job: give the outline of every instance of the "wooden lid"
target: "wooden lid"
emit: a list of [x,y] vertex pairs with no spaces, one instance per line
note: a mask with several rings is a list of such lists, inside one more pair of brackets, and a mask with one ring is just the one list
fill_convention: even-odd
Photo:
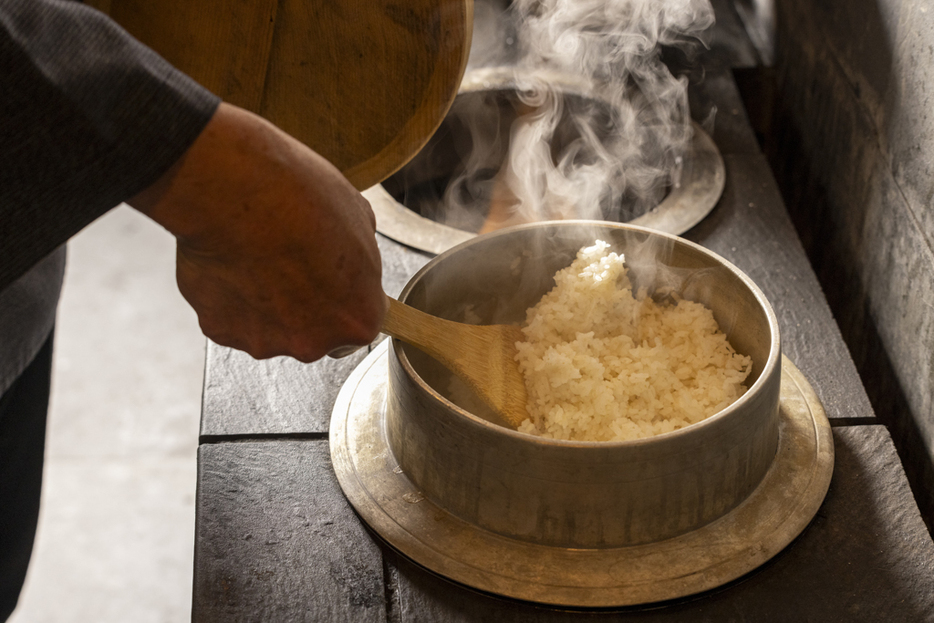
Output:
[[438,127],[457,93],[470,48],[473,0],[204,0],[179,3],[172,0],[90,0],[90,4],[106,12],[133,35],[183,71],[228,102],[260,114],[334,163],[359,190],[384,180],[414,156]]

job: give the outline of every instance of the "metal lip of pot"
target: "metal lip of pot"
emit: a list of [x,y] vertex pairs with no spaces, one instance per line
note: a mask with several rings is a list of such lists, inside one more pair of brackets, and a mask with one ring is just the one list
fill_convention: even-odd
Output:
[[545,439],[503,428],[451,393],[448,373],[426,356],[394,339],[390,350],[386,426],[387,442],[400,467],[427,498],[464,521],[501,535],[530,543],[573,548],[606,548],[657,542],[698,529],[731,511],[753,491],[770,468],[778,445],[781,350],[777,317],[760,289],[731,263],[700,246],[677,237],[631,225],[594,221],[561,221],[524,225],[472,239],[436,257],[412,278],[400,297],[407,303],[449,319],[462,321],[466,304],[485,322],[516,322],[551,287],[553,272],[569,264],[580,247],[600,237],[633,259],[630,269],[634,282],[648,283],[661,275],[686,297],[709,306],[736,350],[753,357],[753,384],[735,404],[697,424],[650,438],[620,442],[579,442]]

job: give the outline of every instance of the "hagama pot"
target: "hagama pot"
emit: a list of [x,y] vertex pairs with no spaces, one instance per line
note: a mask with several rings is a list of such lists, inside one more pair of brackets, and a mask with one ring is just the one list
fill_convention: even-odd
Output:
[[544,439],[500,427],[460,398],[455,405],[449,376],[438,364],[416,349],[394,340],[390,349],[386,429],[387,441],[401,469],[427,499],[469,523],[516,540],[570,548],[618,547],[659,541],[697,529],[731,511],[753,491],[770,467],[777,448],[781,370],[780,338],[777,317],[761,291],[747,276],[718,255],[684,239],[633,226],[604,222],[564,221],[526,225],[470,240],[436,257],[411,279],[399,299],[429,313],[463,322],[466,308],[486,322],[522,322],[526,310],[551,288],[553,273],[571,263],[577,251],[599,237],[626,255],[633,284],[672,289],[709,307],[734,348],[753,359],[747,393],[724,411],[690,427],[651,438],[625,442],[573,442]]

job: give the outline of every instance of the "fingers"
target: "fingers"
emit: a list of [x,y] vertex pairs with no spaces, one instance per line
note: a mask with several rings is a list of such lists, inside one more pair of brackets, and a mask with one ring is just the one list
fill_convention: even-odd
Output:
[[258,359],[287,355],[304,362],[316,361],[333,349],[349,345],[362,346],[370,343],[378,334],[385,311],[385,297],[378,287],[375,301],[355,284],[362,276],[353,270],[337,279],[342,291],[336,291],[330,280],[306,271],[299,262],[285,262],[274,256],[266,256],[263,262],[245,262],[239,257],[234,260],[191,255],[180,244],[177,262],[177,279],[180,292],[197,312],[202,332],[218,344],[242,350]]
[[367,344],[378,334],[386,307],[381,285],[381,262],[375,236],[376,219],[368,203],[331,163],[266,121],[238,108],[223,103],[204,131],[171,172],[130,202],[175,234],[178,244],[177,280],[180,291],[196,311],[204,334],[219,344],[243,350],[258,358],[288,355],[308,363],[341,346]]

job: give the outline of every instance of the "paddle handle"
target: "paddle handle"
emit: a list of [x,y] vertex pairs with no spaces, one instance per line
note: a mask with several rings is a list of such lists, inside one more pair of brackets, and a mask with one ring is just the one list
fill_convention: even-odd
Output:
[[417,347],[443,364],[469,385],[488,405],[513,427],[518,426],[527,416],[525,407],[526,393],[524,381],[515,361],[515,342],[523,339],[519,327],[500,325],[476,326],[440,319],[388,297],[388,304],[382,330],[389,335]]
[[415,346],[449,366],[460,364],[456,361],[450,355],[451,348],[456,348],[456,344],[451,340],[462,333],[461,326],[457,323],[439,318],[407,305],[387,295],[388,305],[382,328],[384,333]]

